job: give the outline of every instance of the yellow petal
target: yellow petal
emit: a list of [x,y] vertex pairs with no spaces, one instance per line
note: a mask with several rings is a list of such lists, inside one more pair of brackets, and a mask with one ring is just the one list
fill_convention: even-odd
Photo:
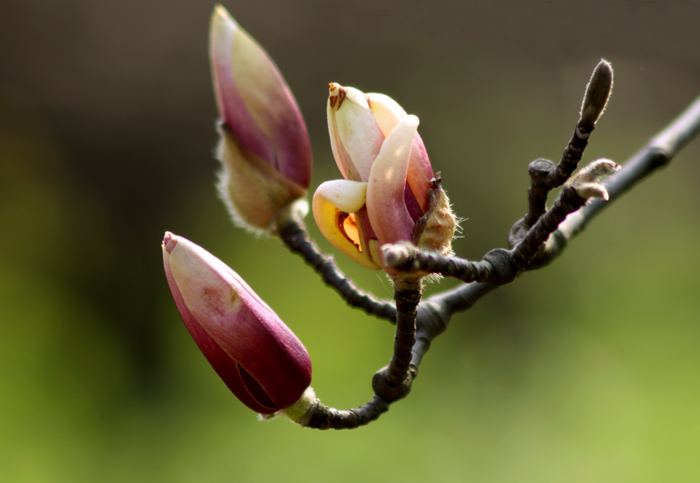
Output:
[[330,243],[344,254],[366,268],[377,270],[382,268],[372,260],[372,254],[362,251],[362,233],[356,222],[354,213],[364,206],[367,183],[344,180],[334,180],[322,184],[314,194],[312,208],[315,220],[321,232]]

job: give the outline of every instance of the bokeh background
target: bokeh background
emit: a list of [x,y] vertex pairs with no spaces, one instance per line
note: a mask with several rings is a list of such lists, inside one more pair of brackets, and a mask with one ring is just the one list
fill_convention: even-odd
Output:
[[[166,229],[191,239],[229,263],[280,315],[307,346],[314,364],[314,388],[325,403],[343,408],[361,405],[371,396],[370,376],[390,359],[393,327],[349,308],[276,240],[256,238],[231,225],[213,187],[218,164],[212,157],[216,113],[208,70],[207,31],[213,3],[200,0],[0,0],[0,482],[356,482],[360,481],[511,482],[688,482],[700,479],[700,303],[698,275],[700,271],[700,140],[688,146],[672,163],[605,211],[552,267],[526,275],[482,300],[473,310],[455,317],[448,331],[433,343],[410,397],[370,426],[347,432],[306,431],[282,420],[264,423],[232,396],[206,363],[179,319],[162,273],[160,242]],[[601,56],[612,62],[616,73],[613,97],[591,140],[585,161],[604,156],[622,162],[700,93],[700,1],[420,0],[229,0],[223,5],[273,56],[293,89],[308,124],[315,155],[314,185],[339,176],[330,152],[324,117],[328,81],[388,94],[421,119],[421,134],[459,215],[467,219],[455,248],[462,257],[478,258],[491,248],[504,246],[508,227],[524,213],[528,162],[541,156],[557,160],[572,131],[589,74]],[[337,258],[343,269],[379,297],[392,296],[387,279]],[[309,219],[311,231],[324,249],[331,251]],[[449,279],[429,291],[454,286]]]

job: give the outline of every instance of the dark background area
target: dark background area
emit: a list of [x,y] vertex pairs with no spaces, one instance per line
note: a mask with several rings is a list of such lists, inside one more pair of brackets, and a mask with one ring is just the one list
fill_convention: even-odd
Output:
[[[226,390],[192,343],[175,310],[163,275],[160,242],[165,229],[187,237],[216,254],[242,275],[304,341],[314,362],[314,387],[324,403],[343,408],[361,405],[371,396],[370,375],[389,360],[393,328],[349,308],[275,240],[257,239],[231,225],[213,187],[218,166],[213,157],[216,112],[208,65],[208,23],[214,4],[200,1],[0,0],[0,327],[0,478],[4,481],[350,481],[696,481],[700,430],[698,256],[700,151],[696,140],[662,171],[610,207],[552,267],[524,276],[481,301],[470,313],[457,316],[426,357],[412,394],[371,426],[350,432],[325,433],[299,429],[281,420],[262,424]],[[528,162],[541,156],[557,160],[576,122],[586,81],[600,57],[611,61],[616,73],[612,99],[592,138],[584,162],[603,156],[622,162],[700,94],[700,1],[416,1],[380,0],[343,2],[260,0],[224,3],[234,18],[269,51],[286,78],[305,116],[314,149],[314,186],[339,176],[329,149],[325,112],[328,81],[388,94],[421,120],[420,132],[459,216],[466,218],[456,252],[471,259],[505,243],[508,228],[524,213]],[[387,280],[337,256],[343,269],[379,297],[392,296]],[[308,218],[310,229],[323,249],[331,250]],[[430,292],[455,285],[447,279]]]

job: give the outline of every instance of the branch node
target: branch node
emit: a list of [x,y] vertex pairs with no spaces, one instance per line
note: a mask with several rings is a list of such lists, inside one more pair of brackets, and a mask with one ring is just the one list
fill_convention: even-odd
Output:
[[540,180],[545,178],[556,166],[554,162],[550,160],[542,158],[540,158],[531,162],[528,166],[528,172],[530,176],[533,180]]
[[487,262],[493,267],[491,271],[491,276],[489,281],[501,285],[512,282],[517,276],[519,272],[513,264],[513,259],[512,252],[504,249],[494,249],[484,255],[483,260]]
[[410,392],[413,381],[417,375],[417,368],[411,364],[410,368],[406,373],[404,378],[397,384],[393,384],[388,380],[389,372],[389,366],[384,367],[375,373],[372,379],[372,387],[375,393],[389,403],[391,403],[407,396]]

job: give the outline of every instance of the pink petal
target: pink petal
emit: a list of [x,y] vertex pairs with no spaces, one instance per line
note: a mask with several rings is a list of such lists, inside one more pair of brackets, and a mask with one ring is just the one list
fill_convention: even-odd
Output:
[[217,101],[222,118],[246,148],[275,167],[287,178],[306,189],[309,187],[312,167],[312,153],[305,124],[295,100],[285,81],[270,58],[257,42],[235,23],[223,7],[219,6],[214,12],[211,31],[211,57]]
[[370,221],[379,241],[380,245],[402,241],[411,241],[415,224],[406,206],[405,197],[406,178],[415,134],[418,126],[418,118],[414,116],[406,116],[392,131],[386,139],[376,160],[373,164],[367,190],[367,208]]
[[[168,234],[164,242],[164,261],[171,290],[188,329],[208,360],[233,392],[247,405],[258,412],[269,413],[295,403],[311,382],[311,363],[305,348],[298,339],[270,308],[261,300],[239,276],[214,256],[184,238]],[[259,385],[274,403],[276,408],[259,407],[260,397],[251,398],[251,381]],[[230,362],[226,361],[224,355],[228,356]]]
[[217,5],[212,18],[210,32],[210,53],[214,86],[218,109],[222,120],[232,130],[243,146],[261,158],[272,164],[274,157],[273,146],[258,126],[245,105],[234,80],[231,68],[231,56],[234,37],[240,28],[223,7]]
[[423,213],[428,212],[428,191],[433,188],[432,180],[435,176],[424,144],[420,135],[416,132],[414,136],[410,160],[407,175],[407,182],[420,206]]

